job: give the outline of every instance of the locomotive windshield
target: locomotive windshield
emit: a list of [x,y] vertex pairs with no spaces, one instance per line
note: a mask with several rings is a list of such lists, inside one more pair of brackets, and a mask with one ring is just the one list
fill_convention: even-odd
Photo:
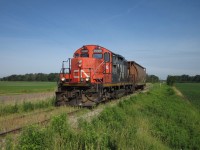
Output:
[[102,50],[100,49],[95,49],[94,48],[93,53],[94,51],[93,58],[102,59],[103,55],[102,54]]
[[89,54],[87,49],[82,49],[81,52],[80,57],[89,57]]
[[93,56],[93,58],[102,59],[102,54],[100,53],[94,53]]
[[87,53],[83,53],[79,56],[82,57],[89,57],[89,54]]

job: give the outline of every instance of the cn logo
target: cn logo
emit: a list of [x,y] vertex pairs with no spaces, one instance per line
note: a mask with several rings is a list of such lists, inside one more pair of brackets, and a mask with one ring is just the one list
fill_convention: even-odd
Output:
[[[84,73],[85,77],[89,77],[87,74],[87,72],[86,74],[84,70],[80,70],[81,74],[80,74],[82,79]],[[78,74],[79,72],[79,70],[73,70],[75,71],[73,72]],[[79,76],[77,75],[75,76],[74,74],[74,78],[79,78]]]

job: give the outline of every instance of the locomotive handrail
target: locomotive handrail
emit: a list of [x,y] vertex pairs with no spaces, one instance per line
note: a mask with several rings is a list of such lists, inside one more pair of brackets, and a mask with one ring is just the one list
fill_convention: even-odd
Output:
[[71,60],[69,57],[68,60],[62,62],[62,69],[65,69],[65,63],[69,62],[68,63],[69,67],[68,68],[70,73],[71,66],[70,68],[71,64],[70,62]]
[[[69,74],[68,81],[70,81],[71,77],[70,79],[71,67],[71,58],[68,58],[68,60],[62,62],[62,67],[60,73],[61,74],[64,76],[65,75],[63,74]],[[65,67],[65,63],[68,63],[68,67],[66,69]],[[68,70],[68,72],[66,73],[65,70]]]
[[[71,81],[70,68],[61,68],[60,73],[61,75],[62,73],[64,78],[64,75],[69,74],[66,79],[69,79],[67,80],[69,84]],[[90,78],[91,76],[91,71],[95,69],[92,68],[82,68],[80,69],[85,71],[84,72],[88,75],[89,75]],[[83,83],[81,81],[77,83]],[[68,71],[65,71],[66,70]]]
[[[61,68],[60,73],[61,74],[66,74],[65,70],[70,70],[70,68]],[[69,71],[68,73],[70,73]]]

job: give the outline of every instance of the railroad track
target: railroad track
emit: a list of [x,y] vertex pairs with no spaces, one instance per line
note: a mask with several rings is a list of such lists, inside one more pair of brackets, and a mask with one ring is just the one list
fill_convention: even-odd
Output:
[[[21,127],[20,127],[10,130],[2,132],[0,132],[0,137],[3,137],[9,134],[14,133],[12,134],[18,133],[24,128],[27,126],[23,126]],[[49,122],[51,118],[47,118],[49,119],[46,119],[36,123],[34,123],[31,125],[38,124],[45,124]],[[83,109],[77,109],[77,110],[67,113],[69,117],[70,116],[71,116],[78,112],[82,110]],[[137,91],[133,94],[141,93],[139,92],[144,92],[148,91],[148,88],[143,91]],[[116,99],[114,100],[105,102],[107,103],[114,102],[112,101],[118,100],[120,99]],[[43,111],[44,112],[52,111],[50,110],[52,109]],[[37,112],[34,114],[40,113],[42,112]],[[90,108],[88,109],[92,109],[94,108]],[[22,117],[24,117],[23,115]]]
[[[0,137],[3,137],[7,135],[12,133],[13,134],[19,133],[20,131],[26,127],[27,126],[24,126],[20,127],[6,131],[2,132],[0,132]],[[37,124],[41,124],[42,125],[47,123],[52,119],[50,118],[43,120],[39,122],[34,123],[31,125]],[[78,112],[82,110],[83,109],[80,109],[67,113],[68,116],[71,116]]]
[[24,114],[20,116],[14,118],[17,119],[24,118],[31,115],[34,115],[42,113],[50,112],[54,110],[54,108],[50,108],[50,109],[40,111],[29,114]]

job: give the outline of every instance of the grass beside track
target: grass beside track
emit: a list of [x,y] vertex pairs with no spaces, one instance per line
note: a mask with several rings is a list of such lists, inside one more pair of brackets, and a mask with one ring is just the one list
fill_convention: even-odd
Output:
[[174,85],[178,88],[176,89],[179,89],[186,99],[187,99],[195,106],[200,110],[200,83],[177,83]]
[[28,112],[33,111],[39,109],[43,109],[47,108],[54,107],[55,103],[55,98],[53,97],[42,101],[32,102],[34,103],[27,101],[29,102],[24,101],[24,102],[20,104],[16,103],[12,105],[11,104],[9,105],[0,105],[0,117],[2,116],[18,113]]
[[77,130],[70,127],[66,114],[63,114],[53,117],[51,123],[47,127],[31,126],[24,130],[18,140],[18,144],[14,144],[14,139],[10,138],[6,140],[6,145],[8,148],[21,149],[92,149],[200,149],[200,115],[198,110],[192,105],[190,105],[180,97],[176,95],[172,88],[165,85],[159,86],[160,85],[155,85],[149,92],[140,94],[133,96],[126,100],[120,102],[114,106],[105,108],[100,115],[88,122],[83,119],[79,119],[79,124]]
[[56,83],[54,82],[33,82],[17,81],[0,81],[0,95],[11,95],[20,94],[29,93],[46,92],[51,92],[55,91],[56,85]]

